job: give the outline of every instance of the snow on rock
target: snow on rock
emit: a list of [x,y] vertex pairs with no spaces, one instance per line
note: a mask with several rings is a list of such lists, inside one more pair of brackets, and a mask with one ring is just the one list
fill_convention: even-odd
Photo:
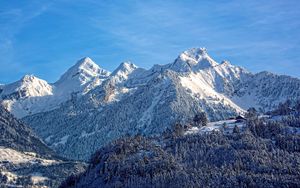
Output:
[[[155,65],[149,70],[138,68],[129,62],[124,62],[111,74],[94,88],[90,89],[85,95],[71,99],[55,110],[28,116],[23,119],[43,138],[58,152],[64,156],[76,159],[86,160],[97,148],[123,136],[127,134],[139,134],[152,135],[159,134],[179,121],[183,122],[192,118],[200,111],[206,112],[210,121],[222,120],[242,113],[254,104],[257,109],[266,109],[276,105],[284,99],[291,99],[300,98],[300,80],[289,77],[263,73],[253,74],[240,67],[233,65],[228,61],[224,61],[219,64],[211,58],[205,48],[193,48],[181,53],[173,63],[162,65]],[[219,125],[211,125],[201,130],[208,132],[220,127]],[[70,135],[64,144],[55,144],[61,142],[66,135]],[[277,99],[279,95],[281,100]]]
[[141,118],[139,119],[138,124],[138,128],[140,129],[146,125],[150,125],[153,117],[153,112],[154,108],[160,101],[163,94],[164,93],[161,93],[159,94],[155,97],[153,99],[150,106],[145,110],[147,111],[144,111]]
[[14,83],[2,86],[1,85],[0,92],[0,101],[4,107],[15,115],[16,117],[21,118],[25,116],[37,113],[51,110],[59,107],[59,105],[68,100],[75,94],[85,94],[99,85],[103,82],[103,80],[107,79],[110,74],[111,73],[101,68],[90,59],[87,57],[80,60],[65,73],[61,77],[58,81],[53,84],[49,84],[45,81],[38,78],[32,75],[26,75],[20,80]]
[[[68,140],[69,136],[70,135],[66,135],[62,137],[59,142],[57,142],[51,145],[55,146],[54,147],[60,144],[64,145],[64,143],[65,145]],[[49,137],[48,136],[48,138],[49,138]]]
[[119,65],[117,69],[111,73],[110,77],[104,82],[102,88],[105,90],[106,94],[106,103],[109,103],[121,100],[122,96],[127,93],[135,89],[134,85],[128,84],[128,80],[132,79],[133,75],[134,75],[136,70],[138,69],[137,66],[132,63],[128,62],[124,62]]
[[35,185],[40,184],[38,183],[44,182],[50,178],[44,176],[40,173],[36,173],[38,172],[30,174],[32,183]]
[[210,75],[208,72],[201,71],[197,73],[191,73],[187,76],[180,76],[180,81],[183,87],[185,87],[190,94],[196,98],[204,100],[208,101],[206,102],[218,103],[222,102],[224,104],[230,106],[235,109],[239,113],[244,112],[244,109],[241,108],[233,102],[228,97],[223,94],[225,93],[219,93],[215,88],[217,87],[218,83],[216,83],[214,78],[211,73]]
[[134,70],[138,68],[137,66],[130,62],[124,62],[122,63],[121,63],[117,69],[110,75],[114,77],[115,77],[115,76],[123,78],[128,78],[128,75],[134,71]]
[[175,62],[169,65],[169,69],[173,70],[177,72],[183,72],[196,71],[207,68],[216,66],[218,65],[208,54],[206,48],[192,48],[180,54],[178,58],[175,61]]
[[102,79],[106,79],[109,75],[111,73],[101,68],[89,58],[85,57],[77,62],[76,64],[69,69],[61,77],[54,85],[56,88],[56,93],[59,95],[66,95],[66,93],[78,92],[83,90],[83,86],[84,86],[89,83],[95,81],[93,80],[97,78]]
[[45,81],[36,77],[32,75],[25,75],[22,79],[14,83],[3,86],[2,91],[0,94],[0,101],[4,107],[18,117],[21,117],[28,114],[34,103],[36,103],[38,109],[40,106],[41,98],[43,97],[48,98],[53,95],[53,87]]
[[3,86],[2,90],[1,95],[4,98],[10,98],[10,95],[13,94],[18,95],[19,98],[23,98],[31,96],[36,97],[34,96],[39,96],[52,95],[52,86],[47,83],[47,82],[32,75],[25,75],[22,79],[14,83]]

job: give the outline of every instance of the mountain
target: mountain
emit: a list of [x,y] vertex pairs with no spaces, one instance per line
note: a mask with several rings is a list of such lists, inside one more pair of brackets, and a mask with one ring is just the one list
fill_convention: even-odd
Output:
[[[62,183],[60,187],[82,188],[87,187],[93,188],[100,187],[106,188],[115,187],[222,187],[226,188],[255,187],[267,188],[286,187],[298,187],[299,183],[300,151],[300,144],[299,111],[294,110],[286,120],[275,120],[271,117],[260,117],[254,114],[242,121],[230,120],[210,123],[206,126],[200,126],[193,127],[177,124],[173,130],[169,130],[156,137],[144,137],[140,135],[132,137],[123,137],[97,150],[91,157],[89,168],[82,174],[70,177]],[[189,125],[195,125],[192,121]]]
[[300,83],[298,78],[293,78],[289,76],[283,75],[278,75],[268,72],[264,71],[250,76],[242,82],[237,83],[235,90],[231,98],[237,104],[243,108],[246,109],[252,106],[263,111],[267,111],[272,109],[278,105],[278,104],[283,102],[289,99],[290,100],[294,101],[300,98],[299,92],[300,90]]
[[89,169],[77,179],[72,177],[60,186],[65,188],[70,187],[88,187],[92,188],[101,187],[175,187],[173,186],[155,186],[149,182],[143,181],[139,186],[137,181],[135,185],[129,183],[127,179],[138,180],[136,178],[140,178],[139,175],[147,174],[149,178],[163,174],[172,174],[177,173],[181,170],[183,170],[182,166],[176,162],[174,157],[165,151],[156,143],[142,137],[137,137],[135,138],[130,138],[119,140],[102,148],[93,155]]
[[179,55],[179,57],[171,64],[166,66],[168,67],[168,68],[177,72],[183,72],[198,71],[202,69],[214,67],[218,65],[208,54],[206,48],[192,48],[192,49],[185,51]]
[[18,120],[6,110],[0,106],[0,128],[1,132],[0,139],[0,186],[7,187],[30,186],[41,187],[46,186],[53,187],[57,186],[71,173],[78,173],[84,170],[85,165],[80,163],[68,161],[59,157],[35,135],[29,127]]
[[46,112],[38,113],[23,118],[46,142],[53,149],[64,156],[70,158],[87,160],[91,154],[99,147],[128,134],[158,135],[178,122],[184,122],[190,120],[198,113],[202,111],[206,112],[210,121],[225,119],[245,112],[248,108],[253,106],[263,111],[268,111],[287,99],[295,100],[300,98],[300,80],[287,76],[280,76],[265,72],[254,74],[238,66],[232,65],[228,60],[218,63],[211,58],[205,48],[193,48],[183,52],[171,63],[164,65],[155,65],[149,70],[142,69],[128,62],[123,63],[112,73],[106,77],[95,87],[83,95],[75,96],[60,105],[60,107]]
[[4,108],[0,107],[0,127],[1,131],[0,140],[0,146],[9,148],[20,151],[21,152],[32,152],[37,153],[45,157],[48,156],[53,156],[55,153],[42,142],[33,132],[29,127],[18,120]]
[[38,78],[32,75],[26,75],[20,80],[11,84],[5,85],[0,86],[0,100],[3,106],[17,117],[21,118],[25,116],[58,108],[60,104],[70,99],[71,99],[72,95],[77,94],[81,95],[86,93],[90,90],[101,84],[102,81],[107,78],[110,73],[107,71],[101,68],[90,59],[87,57],[80,60],[64,74],[61,77],[58,81],[53,84],[49,84],[44,80]]
[[[0,99],[2,99],[2,105],[8,110],[18,117],[22,117],[31,113],[31,112],[42,108],[40,104],[44,102],[41,98],[48,98],[53,95],[53,90],[52,86],[45,81],[36,77],[32,75],[26,75],[21,79],[11,84],[5,85],[2,87],[2,91],[0,93]],[[33,107],[31,106],[37,104]]]
[[107,71],[101,68],[88,57],[85,57],[80,60],[73,66],[64,73],[58,81],[53,84],[57,90],[57,94],[61,96],[68,95],[75,92],[83,92],[83,93],[87,92],[92,88],[89,86],[93,85],[95,86],[101,83],[101,81],[109,76],[110,72]]

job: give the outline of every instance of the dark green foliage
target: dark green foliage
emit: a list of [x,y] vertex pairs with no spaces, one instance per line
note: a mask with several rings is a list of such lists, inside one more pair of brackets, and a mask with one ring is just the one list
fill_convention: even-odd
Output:
[[[299,187],[300,181],[300,135],[291,133],[288,125],[275,121],[257,118],[257,116],[251,116],[246,122],[246,128],[241,130],[238,127],[234,127],[233,134],[222,134],[222,132],[214,132],[210,134],[201,134],[182,135],[182,126],[178,123],[173,131],[178,133],[168,134],[164,137],[146,138],[140,136],[123,138],[101,149],[94,154],[91,160],[90,168],[82,175],[77,179],[72,177],[69,184],[70,187],[263,187]],[[68,181],[63,185],[68,188]]]
[[246,115],[245,113],[245,118],[249,119],[256,118],[258,115],[258,113],[255,108],[251,107],[253,108],[250,108],[248,109]]
[[[180,164],[177,163],[172,155],[164,151],[158,143],[153,142],[153,141],[140,136],[136,136],[118,140],[111,144],[98,150],[91,158],[90,163],[90,169],[77,180],[74,176],[69,178],[63,183],[61,187],[125,187],[134,187],[138,186],[145,187],[152,184],[157,183],[171,184],[172,176],[173,172],[180,172],[182,168]],[[161,175],[165,176],[165,179],[159,179]],[[153,181],[157,178],[157,182]]]
[[300,116],[298,115],[289,115],[282,118],[282,123],[291,127],[296,127],[300,128]]
[[179,123],[176,123],[173,129],[174,129],[173,132],[174,136],[182,136],[184,134],[185,130],[183,125]]
[[281,123],[273,121],[264,121],[263,119],[255,118],[256,119],[247,120],[246,124],[250,131],[256,136],[258,136],[264,138],[272,138],[277,135],[285,132],[285,128],[284,127]]
[[196,114],[194,118],[193,119],[194,125],[198,127],[205,126],[207,125],[208,121],[207,116],[205,112],[201,112],[197,114]]
[[236,125],[235,124],[233,131],[234,134],[239,134],[240,132],[240,130],[238,126]]
[[45,157],[49,157],[55,155],[53,151],[42,142],[33,132],[28,126],[24,125],[21,121],[17,119],[5,109],[0,105],[0,146],[1,146],[14,149],[18,151],[21,151],[34,152],[41,156]]
[[[0,106],[0,146],[4,148],[9,148],[15,150],[19,152],[34,152],[37,157],[42,157],[34,162],[26,162],[26,160],[22,163],[18,164],[13,162],[7,161],[0,161],[0,187],[35,187],[31,179],[31,175],[37,173],[37,172],[48,179],[39,183],[40,187],[56,187],[68,176],[72,173],[76,173],[81,172],[85,170],[86,165],[72,161],[67,161],[61,157],[58,156],[38,138],[28,126],[24,125],[21,121],[17,119],[11,114],[7,110]],[[42,159],[58,160],[54,163],[46,165],[42,163]],[[10,179],[5,172],[10,172],[16,175],[13,180],[10,176]]]
[[295,108],[299,115],[300,109],[300,99],[296,101]]
[[60,186],[62,188],[72,187],[76,186],[76,184],[78,180],[79,179],[81,174],[73,174],[70,176],[64,181],[62,183]]
[[296,101],[291,102],[293,101],[289,100],[287,100],[283,103],[279,103],[278,107],[272,111],[267,113],[269,113],[269,114],[274,116],[279,115],[286,115],[295,114],[299,115],[300,113],[300,99]]

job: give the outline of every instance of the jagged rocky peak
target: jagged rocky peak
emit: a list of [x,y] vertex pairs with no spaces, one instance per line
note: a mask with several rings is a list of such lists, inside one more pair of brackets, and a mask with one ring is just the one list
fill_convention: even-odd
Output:
[[[8,95],[15,94],[19,97],[36,96],[51,95],[52,93],[52,87],[44,80],[38,78],[33,75],[24,75],[20,80],[10,84],[3,86],[2,90],[1,95],[5,96]],[[16,94],[17,91],[20,94]]]
[[21,80],[23,82],[32,82],[37,79],[34,75],[26,75],[22,77]]
[[124,63],[123,61],[111,75],[114,76],[114,75],[127,74],[125,75],[129,74],[136,69],[137,69],[137,66],[132,63],[129,61],[125,61]]
[[179,58],[186,61],[187,60],[194,60],[194,61],[196,64],[199,60],[209,57],[208,52],[207,54],[207,49],[203,47],[201,48],[192,48],[187,50],[183,52],[179,55]]
[[132,63],[128,61],[124,62],[122,62],[113,72],[110,76],[111,76],[110,79],[111,84],[118,84],[123,82],[127,80],[129,77],[138,67]]
[[171,69],[177,72],[183,72],[196,71],[207,68],[216,66],[219,64],[213,60],[208,54],[206,48],[202,47],[203,48],[192,48],[185,51],[181,53],[175,61],[175,62],[170,65],[170,69]]
[[197,60],[206,56],[208,56],[207,49],[203,47],[201,48],[192,48],[187,50],[180,54],[180,56],[187,56],[196,60]]
[[223,60],[221,63],[221,65],[230,65],[231,64],[230,61],[226,60]]
[[75,68],[77,65],[79,71],[80,70],[87,71],[92,75],[96,75],[94,76],[99,75],[108,76],[109,74],[109,72],[99,67],[92,59],[88,57],[85,57],[81,59],[76,63]]
[[83,85],[97,77],[106,77],[110,75],[109,71],[107,71],[99,67],[93,60],[88,57],[83,57],[85,58],[80,59],[76,64],[69,69],[68,69],[66,73],[63,74],[57,83],[58,84],[62,83],[68,80],[73,80],[75,79],[79,81]]
[[27,88],[30,96],[36,96],[36,95],[40,96],[52,94],[52,89],[51,85],[50,85],[44,80],[38,78],[33,75],[25,75],[21,80],[22,83],[21,88]]
[[230,61],[226,60],[222,60],[224,61],[221,61],[220,65],[219,63],[220,67],[225,68],[229,69],[227,68],[232,69],[232,68],[235,69],[240,69],[245,71],[247,71],[242,68],[237,66],[232,65]]
[[46,81],[39,78],[31,74],[29,74],[24,76],[20,79],[20,80],[15,83],[17,83],[21,86],[35,86],[33,85],[27,85],[30,84],[35,84],[44,85],[48,85],[48,83]]

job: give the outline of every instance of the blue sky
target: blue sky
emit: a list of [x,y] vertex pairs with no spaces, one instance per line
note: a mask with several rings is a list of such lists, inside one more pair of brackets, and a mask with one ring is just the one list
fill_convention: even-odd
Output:
[[219,62],[224,59],[229,60],[233,64],[242,66],[251,71],[258,72],[263,70],[300,77],[300,0],[245,0],[241,1],[219,0],[210,1],[190,0],[172,1],[164,0],[160,1],[102,0],[69,0],[39,1],[1,0],[0,5],[0,83],[8,83],[19,79],[25,74],[33,74],[50,82],[56,81],[63,72],[82,57],[89,56],[102,67],[111,71],[119,65],[122,61],[129,60],[140,67],[149,68],[154,64],[164,64],[172,62],[180,52],[192,47],[206,47],[210,55]]

